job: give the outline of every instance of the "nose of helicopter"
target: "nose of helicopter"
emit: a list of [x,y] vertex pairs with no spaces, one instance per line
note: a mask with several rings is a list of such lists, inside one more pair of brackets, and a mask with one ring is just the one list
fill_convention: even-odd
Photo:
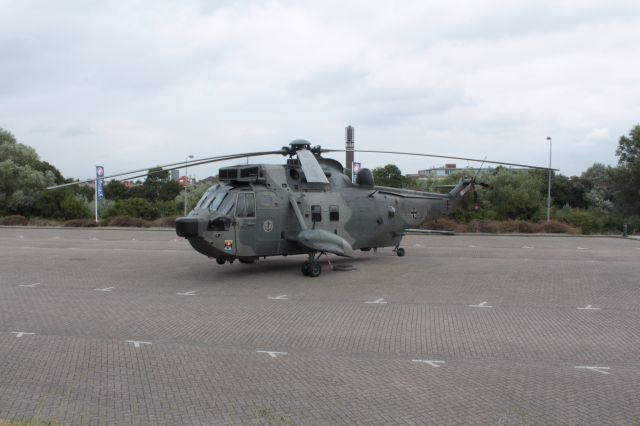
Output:
[[181,217],[176,220],[176,231],[177,235],[186,238],[197,237],[198,235],[199,221],[197,217]]

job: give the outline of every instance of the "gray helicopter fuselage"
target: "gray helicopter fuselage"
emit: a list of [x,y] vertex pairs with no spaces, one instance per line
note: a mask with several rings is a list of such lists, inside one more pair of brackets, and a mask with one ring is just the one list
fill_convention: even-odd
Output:
[[192,246],[202,254],[219,259],[253,260],[259,257],[302,254],[317,250],[300,239],[308,235],[319,236],[320,243],[339,248],[329,252],[346,255],[351,250],[399,246],[404,230],[417,227],[424,222],[452,212],[460,197],[449,195],[367,185],[354,184],[343,172],[342,165],[337,161],[318,157],[318,161],[329,183],[308,183],[297,160],[291,159],[285,165],[245,165],[220,169],[220,184],[211,187],[181,225],[178,234],[187,238]]

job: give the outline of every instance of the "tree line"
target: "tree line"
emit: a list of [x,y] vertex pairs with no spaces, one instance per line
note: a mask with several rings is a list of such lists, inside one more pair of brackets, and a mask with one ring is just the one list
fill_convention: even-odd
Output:
[[[630,230],[640,231],[640,125],[636,125],[627,135],[620,137],[616,151],[618,166],[611,166],[595,163],[579,176],[568,177],[557,173],[552,174],[552,218],[580,227],[586,233],[621,230],[624,223],[628,223]],[[75,186],[45,191],[45,187],[73,181],[64,178],[56,167],[40,159],[34,149],[18,142],[10,132],[0,128],[0,216],[19,215],[63,220],[92,217],[95,206],[93,186]],[[479,190],[479,211],[473,208],[473,197],[468,197],[454,213],[454,219],[465,222],[480,219],[542,221],[546,219],[547,188],[548,173],[540,170],[516,171],[501,166],[481,175],[477,178],[491,186],[492,190]],[[156,168],[150,170],[146,179],[130,186],[115,180],[107,182],[104,187],[105,199],[100,202],[101,217],[128,216],[151,220],[161,217],[182,215],[184,192],[181,185],[171,180],[168,171]],[[372,170],[376,185],[442,192],[443,186],[455,184],[466,172],[460,171],[442,179],[415,180],[404,176],[397,166],[389,164]],[[187,194],[189,206],[194,206],[209,184],[195,184]]]
[[[636,125],[628,134],[620,137],[616,151],[618,165],[614,167],[596,163],[591,166],[579,176],[568,177],[558,173],[552,173],[551,188],[552,218],[581,228],[584,233],[591,233],[622,230],[623,224],[627,223],[630,231],[640,232],[640,125]],[[456,219],[465,222],[473,220],[523,220],[535,222],[546,220],[547,206],[548,172],[543,170],[513,170],[501,166],[479,175],[478,180],[489,185],[492,189],[478,189],[479,210],[473,209],[474,197],[468,197],[452,216]],[[442,178],[428,178],[424,180],[416,180],[402,175],[397,166],[389,164],[373,170],[374,180],[377,185],[408,188],[420,190],[441,192],[448,185],[453,185],[466,175],[464,170]]]

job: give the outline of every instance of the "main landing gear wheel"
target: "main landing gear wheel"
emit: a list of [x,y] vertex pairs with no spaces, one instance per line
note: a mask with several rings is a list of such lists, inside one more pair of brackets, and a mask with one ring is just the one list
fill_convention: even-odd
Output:
[[401,247],[399,248],[397,248],[396,251],[397,256],[402,257],[405,255],[405,249]]
[[303,275],[311,277],[317,277],[321,274],[322,270],[320,263],[315,260],[308,260],[303,263],[301,269]]
[[223,258],[221,257],[217,257],[219,258],[216,258],[216,262],[220,265],[222,265],[227,261]]

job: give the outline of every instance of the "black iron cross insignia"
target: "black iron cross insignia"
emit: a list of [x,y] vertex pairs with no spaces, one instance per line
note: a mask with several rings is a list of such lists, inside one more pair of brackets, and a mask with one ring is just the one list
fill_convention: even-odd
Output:
[[416,218],[418,214],[418,213],[415,207],[411,210],[410,214],[414,220],[415,218],[416,220]]

